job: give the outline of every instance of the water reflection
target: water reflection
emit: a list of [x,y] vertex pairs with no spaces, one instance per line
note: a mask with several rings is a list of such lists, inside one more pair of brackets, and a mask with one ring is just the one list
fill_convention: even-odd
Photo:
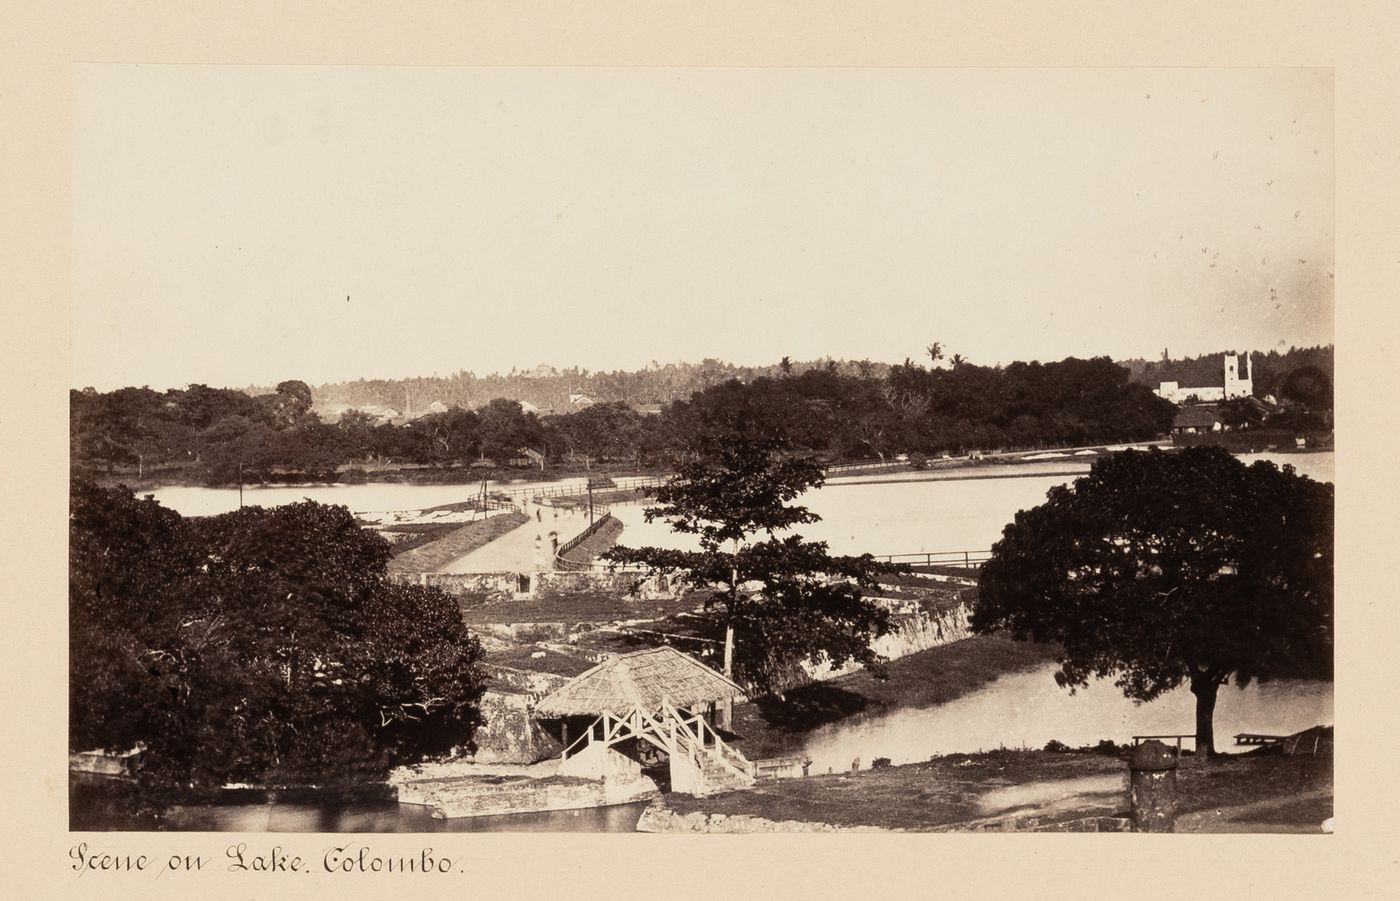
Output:
[[[1184,686],[1146,705],[1130,701],[1110,681],[1096,682],[1072,695],[1055,684],[1053,663],[1033,670],[1001,677],[980,690],[949,703],[921,710],[904,710],[826,726],[814,732],[804,748],[815,773],[847,770],[858,757],[866,767],[876,757],[889,757],[894,764],[922,761],[933,755],[1003,748],[1040,748],[1053,739],[1074,747],[1095,744],[1103,738],[1126,744],[1133,735],[1194,733],[1195,699]],[[1228,753],[1249,750],[1232,744],[1235,733],[1289,734],[1333,721],[1332,683],[1291,680],[1278,680],[1246,687],[1225,686],[1220,689],[1214,721],[1218,750]]]
[[578,832],[632,832],[648,802],[596,808],[442,820],[432,817],[429,807],[387,801],[352,804],[278,803],[175,806],[161,823],[131,815],[118,799],[124,788],[110,779],[70,775],[70,828],[75,831],[140,831],[158,828],[176,831],[307,833]]

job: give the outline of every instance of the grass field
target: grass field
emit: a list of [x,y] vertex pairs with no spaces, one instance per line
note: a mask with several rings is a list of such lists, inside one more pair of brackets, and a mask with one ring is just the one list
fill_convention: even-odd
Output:
[[[1002,751],[934,757],[930,762],[860,772],[764,782],[751,789],[700,798],[677,794],[666,795],[666,806],[675,812],[757,816],[770,819],[922,830],[970,828],[1012,818],[1034,817],[1043,822],[1128,815],[1127,766],[1118,756],[1084,752]],[[1322,821],[1332,816],[1332,759],[1253,755],[1184,762],[1178,773],[1178,832],[1319,832]]]

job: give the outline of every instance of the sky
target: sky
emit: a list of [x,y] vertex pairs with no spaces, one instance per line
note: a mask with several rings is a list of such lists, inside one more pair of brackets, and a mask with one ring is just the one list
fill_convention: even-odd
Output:
[[156,66],[92,63],[78,68],[75,95],[71,378],[74,387],[246,385],[494,372],[546,364],[606,371],[711,357],[746,365],[827,357],[898,362],[936,342],[978,364],[1106,355],[1119,359],[1322,344],[1333,342],[1333,74],[1320,69],[662,69]]

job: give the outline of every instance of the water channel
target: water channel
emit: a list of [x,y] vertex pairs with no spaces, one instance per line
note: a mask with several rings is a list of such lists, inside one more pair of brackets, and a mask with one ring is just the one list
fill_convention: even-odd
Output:
[[[1055,684],[1053,663],[1032,670],[1006,675],[975,692],[933,708],[899,710],[865,719],[846,720],[814,731],[803,749],[815,773],[847,770],[858,757],[864,769],[876,758],[887,757],[895,764],[923,761],[934,755],[1004,748],[1040,749],[1053,739],[1072,747],[1092,746],[1105,739],[1124,745],[1136,735],[1171,735],[1194,732],[1195,699],[1184,685],[1150,703],[1131,702],[1108,680],[1094,682],[1073,694]],[[1334,721],[1332,683],[1294,680],[1277,680],[1241,688],[1231,685],[1220,688],[1214,722],[1217,750],[1228,753],[1253,749],[1235,745],[1233,735],[1242,732],[1285,735]],[[1194,749],[1189,738],[1182,747]]]

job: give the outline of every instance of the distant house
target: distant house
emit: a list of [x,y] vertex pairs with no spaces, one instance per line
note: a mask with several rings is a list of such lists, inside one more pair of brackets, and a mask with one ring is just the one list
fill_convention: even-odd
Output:
[[343,403],[328,403],[314,405],[312,412],[316,414],[324,423],[335,424],[344,414],[352,409],[351,405]]
[[1173,434],[1198,434],[1222,431],[1224,427],[1215,407],[1210,405],[1195,405],[1184,407],[1178,411],[1173,422],[1172,429]]
[[440,401],[432,401],[427,408],[427,412],[433,414],[446,412],[450,409],[448,405]]
[[569,397],[569,403],[571,408],[575,410],[582,409],[595,405],[598,401],[598,397],[582,392],[570,392]]
[[332,424],[336,423],[345,415],[352,412],[358,412],[370,417],[379,423],[386,423],[399,419],[402,415],[397,409],[384,405],[353,405],[341,403],[329,403],[316,406],[313,410],[325,423]]
[[[1249,352],[1243,355],[1244,368],[1242,373],[1239,367],[1240,360],[1237,354],[1225,354],[1220,381],[1206,384],[1182,385],[1179,380],[1161,381],[1154,393],[1163,398],[1177,404],[1189,402],[1217,402],[1252,395],[1252,367]],[[1194,374],[1190,377],[1193,382],[1202,380],[1200,374]]]
[[358,408],[359,411],[382,423],[387,423],[397,419],[401,418],[403,414],[395,408],[385,405],[368,405]]
[[519,377],[530,378],[546,378],[558,376],[558,371],[553,367],[542,363],[532,369],[518,373]]
[[632,407],[639,414],[648,416],[659,415],[663,412],[664,405],[652,403],[654,404],[637,404]]
[[522,412],[528,414],[532,413],[537,415],[541,412],[539,407],[527,401],[519,401]]

